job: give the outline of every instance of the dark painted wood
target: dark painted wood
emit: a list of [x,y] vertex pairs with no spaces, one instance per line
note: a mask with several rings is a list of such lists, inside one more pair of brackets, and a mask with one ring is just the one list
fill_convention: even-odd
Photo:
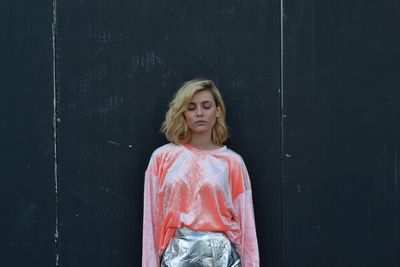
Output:
[[60,252],[60,266],[140,266],[141,258],[142,202],[144,172],[153,149],[166,142],[158,132],[169,101],[181,82],[196,76],[206,76],[215,80],[224,95],[228,110],[228,123],[231,128],[231,138],[228,145],[243,155],[249,168],[253,183],[256,217],[263,265],[279,266],[280,257],[279,94],[279,2],[244,1],[58,1],[58,48],[57,52],[58,86],[60,94],[59,111]]
[[35,2],[31,1],[1,1],[0,6],[0,131],[0,177],[2,185],[0,207],[1,212],[0,229],[0,266],[55,266],[54,236],[55,232],[55,199],[54,172],[53,133],[53,107],[51,25],[52,19],[52,6],[50,1]]
[[294,2],[284,1],[284,111],[286,115],[284,126],[284,151],[286,155],[284,165],[284,220],[284,258],[283,267],[334,266],[379,266],[394,267],[400,265],[400,203],[399,170],[400,134],[399,130],[400,100],[399,88],[400,80],[398,64],[400,60],[400,38],[398,31],[400,8],[400,1],[304,1]]

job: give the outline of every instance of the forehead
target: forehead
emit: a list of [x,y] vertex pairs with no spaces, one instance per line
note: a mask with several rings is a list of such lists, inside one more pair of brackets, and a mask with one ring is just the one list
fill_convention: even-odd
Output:
[[197,92],[192,96],[190,103],[191,102],[197,102],[212,101],[214,100],[213,93],[208,90],[202,90]]

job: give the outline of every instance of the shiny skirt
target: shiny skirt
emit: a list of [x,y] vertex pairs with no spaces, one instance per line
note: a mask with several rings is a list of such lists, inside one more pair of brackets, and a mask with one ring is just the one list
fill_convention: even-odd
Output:
[[233,245],[223,232],[202,231],[195,231],[182,227],[176,231],[175,235],[171,240],[163,255],[161,262],[161,267],[241,267],[240,259]]

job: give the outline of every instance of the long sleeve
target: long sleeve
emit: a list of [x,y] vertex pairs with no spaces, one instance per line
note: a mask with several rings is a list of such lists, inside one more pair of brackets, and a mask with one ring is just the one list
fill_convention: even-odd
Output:
[[160,266],[160,258],[158,252],[158,246],[159,234],[157,230],[157,212],[158,178],[158,170],[156,158],[153,153],[151,158],[147,169],[145,174],[144,191],[143,223],[142,250],[142,267],[156,267]]
[[237,219],[239,222],[242,233],[241,238],[241,245],[239,248],[239,253],[241,257],[241,262],[243,267],[259,267],[259,258],[258,245],[256,233],[255,221],[251,188],[249,176],[247,170],[243,161],[242,162],[239,175],[241,179],[244,191],[238,195],[234,201],[234,205],[237,213]]

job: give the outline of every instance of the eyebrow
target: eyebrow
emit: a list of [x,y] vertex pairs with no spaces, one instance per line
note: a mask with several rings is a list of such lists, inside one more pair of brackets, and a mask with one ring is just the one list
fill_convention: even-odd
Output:
[[[208,100],[204,101],[203,100],[200,104],[208,103],[212,103],[212,101]],[[192,102],[188,103],[191,104],[197,105],[195,104],[197,103]]]

